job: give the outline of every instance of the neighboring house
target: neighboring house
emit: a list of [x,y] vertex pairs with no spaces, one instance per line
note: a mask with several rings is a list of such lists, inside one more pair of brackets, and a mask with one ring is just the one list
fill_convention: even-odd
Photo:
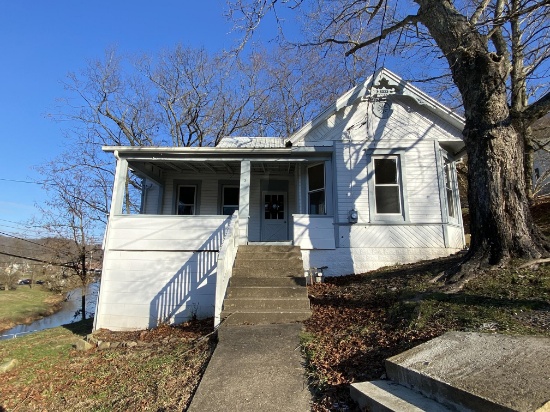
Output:
[[[258,242],[289,242],[301,248],[304,268],[327,266],[326,275],[361,273],[387,265],[400,264],[450,255],[464,248],[464,237],[454,161],[463,153],[462,118],[386,69],[381,69],[371,79],[347,92],[319,116],[288,138],[227,137],[216,147],[104,147],[105,151],[115,153],[117,165],[110,216],[106,234],[102,281],[95,327],[119,330],[153,327],[160,321],[181,322],[193,316],[203,317],[215,315],[217,321],[236,249],[240,245]],[[138,215],[122,215],[128,169],[143,178],[142,212]]]

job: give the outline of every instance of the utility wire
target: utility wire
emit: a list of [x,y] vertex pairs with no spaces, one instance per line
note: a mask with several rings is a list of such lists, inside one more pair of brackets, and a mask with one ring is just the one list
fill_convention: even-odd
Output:
[[3,255],[9,256],[32,261],[37,262],[63,267],[67,267],[71,268],[71,266],[67,264],[60,263],[56,263],[43,260],[35,258],[25,257],[26,256],[17,255],[0,251],[0,254]]
[[52,250],[57,251],[58,249],[53,248],[49,246],[44,245],[36,242],[30,241],[30,240],[15,236],[4,232],[0,231],[0,234],[6,236],[20,240],[36,245]]

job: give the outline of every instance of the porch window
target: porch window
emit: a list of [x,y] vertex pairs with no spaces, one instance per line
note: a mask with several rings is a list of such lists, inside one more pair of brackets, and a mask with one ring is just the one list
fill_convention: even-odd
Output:
[[182,185],[178,187],[177,210],[177,215],[196,215],[196,194],[197,190],[196,186],[192,185]]
[[325,202],[325,170],[324,165],[322,163],[308,168],[308,214],[321,215],[326,213]]
[[223,186],[222,191],[222,215],[232,215],[239,207],[239,186]]
[[401,192],[400,185],[399,156],[388,156],[381,158],[374,158],[374,172],[375,206],[376,213],[381,214],[401,214]]
[[447,212],[449,217],[453,218],[456,216],[454,195],[453,178],[452,180],[453,174],[452,163],[448,159],[444,158],[444,167],[445,187],[447,203]]

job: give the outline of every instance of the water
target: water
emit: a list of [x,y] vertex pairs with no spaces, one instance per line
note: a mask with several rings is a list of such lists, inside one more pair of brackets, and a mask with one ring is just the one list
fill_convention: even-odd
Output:
[[[67,301],[62,303],[62,309],[54,314],[36,321],[28,325],[19,325],[7,331],[3,332],[0,336],[0,340],[18,337],[29,333],[59,326],[81,320],[80,308],[81,310],[81,288],[70,291],[67,295]],[[99,288],[99,282],[88,284],[86,295],[86,311],[87,317],[94,316],[97,298]]]

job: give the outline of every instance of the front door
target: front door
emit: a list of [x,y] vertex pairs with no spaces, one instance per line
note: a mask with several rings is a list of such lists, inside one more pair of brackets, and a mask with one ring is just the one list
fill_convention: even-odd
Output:
[[261,241],[284,241],[288,240],[288,219],[287,196],[287,192],[263,191],[262,193],[263,207],[264,207],[262,215],[261,226]]

